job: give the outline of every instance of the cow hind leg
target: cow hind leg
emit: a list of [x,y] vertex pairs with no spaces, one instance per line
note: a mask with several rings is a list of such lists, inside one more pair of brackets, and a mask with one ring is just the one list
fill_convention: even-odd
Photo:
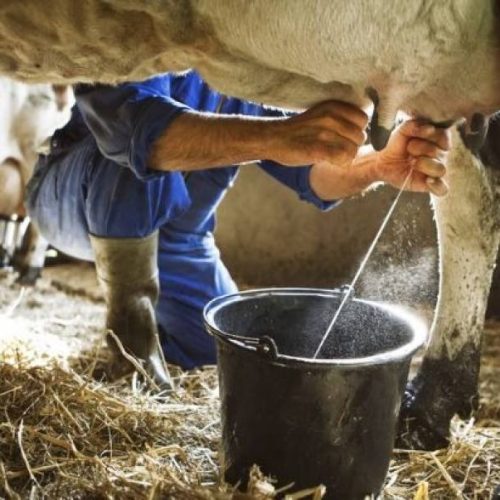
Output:
[[41,275],[45,260],[46,251],[48,247],[48,243],[42,235],[34,222],[30,221],[23,238],[22,244],[20,248],[14,255],[13,261],[15,269],[18,271],[17,283],[23,286],[34,286]]
[[14,159],[9,159],[0,165],[0,214],[6,216],[16,214],[22,204],[23,196],[23,182],[18,163]]
[[478,159],[469,153],[459,138],[454,136],[454,148],[449,157],[449,175],[450,192],[446,198],[434,200],[440,255],[440,286],[438,300],[428,348],[418,374],[407,387],[401,413],[399,447],[434,449],[446,446],[448,442],[450,421],[457,414],[466,419],[477,406],[481,339],[487,302],[499,243],[494,172],[486,170]]

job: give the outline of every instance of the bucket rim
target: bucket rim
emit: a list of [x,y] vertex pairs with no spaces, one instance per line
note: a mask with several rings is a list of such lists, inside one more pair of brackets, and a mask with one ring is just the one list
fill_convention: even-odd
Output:
[[[278,353],[271,361],[278,364],[295,365],[306,365],[310,367],[328,367],[335,366],[348,368],[360,366],[372,366],[386,364],[393,362],[399,362],[411,356],[426,343],[428,333],[428,329],[423,320],[408,308],[398,305],[389,303],[356,298],[352,298],[348,300],[369,305],[387,311],[408,325],[412,333],[412,339],[400,347],[368,356],[352,358],[340,358],[318,359],[294,356]],[[208,333],[226,344],[239,347],[249,352],[257,352],[257,347],[249,345],[245,342],[245,337],[241,336],[241,340],[238,340],[236,335],[224,331],[215,325],[214,318],[216,313],[223,307],[229,304],[260,297],[282,295],[290,296],[313,295],[329,297],[343,295],[343,291],[339,289],[311,288],[306,287],[269,287],[253,289],[222,295],[213,299],[207,303],[203,310],[204,323]]]

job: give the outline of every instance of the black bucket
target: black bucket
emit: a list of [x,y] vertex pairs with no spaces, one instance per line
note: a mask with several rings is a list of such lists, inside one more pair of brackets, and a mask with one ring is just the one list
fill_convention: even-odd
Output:
[[312,358],[343,296],[341,291],[333,290],[284,288],[256,290],[221,297],[209,302],[204,311],[207,330],[216,337],[217,347],[222,418],[223,468],[227,482],[245,484],[250,467],[256,463],[264,473],[277,479],[279,487],[294,483],[293,491],[323,484],[327,487],[326,498],[349,500],[380,494],[390,461],[402,393],[407,379],[411,357],[426,339],[426,328],[419,320],[394,306],[356,299],[349,299],[318,358]]

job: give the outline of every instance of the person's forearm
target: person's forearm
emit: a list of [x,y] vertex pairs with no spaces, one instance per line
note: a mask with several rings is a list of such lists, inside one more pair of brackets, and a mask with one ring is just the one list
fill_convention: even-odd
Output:
[[249,162],[265,158],[271,154],[271,145],[273,136],[272,123],[281,119],[271,118],[257,118],[237,116],[212,115],[204,113],[188,112],[177,117],[153,145],[149,159],[149,166],[154,169],[161,170],[196,170]]
[[332,200],[345,198],[362,193],[372,188],[379,182],[376,173],[376,163],[378,153],[373,151],[370,147],[363,147],[351,166],[346,168],[323,162],[314,165],[311,169],[309,181],[312,189],[318,197],[324,200]]

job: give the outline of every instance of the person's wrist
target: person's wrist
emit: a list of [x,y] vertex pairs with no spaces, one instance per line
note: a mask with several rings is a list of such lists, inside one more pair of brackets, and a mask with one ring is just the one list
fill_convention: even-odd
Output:
[[382,169],[383,161],[383,155],[379,152],[373,152],[372,160],[368,166],[367,178],[373,183],[384,182]]
[[359,164],[353,164],[350,168],[339,167],[327,162],[321,162],[313,165],[310,171],[309,182],[311,188],[317,197],[325,201],[330,201],[335,199],[344,198],[360,194],[371,188],[378,180],[375,175],[372,162],[366,161]]
[[308,180],[309,186],[313,193],[320,199],[326,201],[332,200],[335,196],[332,192],[330,184],[330,177],[328,174],[328,169],[334,168],[331,165],[319,163],[320,164],[313,164],[309,171],[309,176]]
[[259,156],[260,159],[265,159],[281,163],[283,150],[283,138],[285,133],[284,126],[284,120],[277,119],[255,123],[255,133],[253,141],[256,152]]
[[358,156],[353,163],[353,167],[364,184],[368,185],[374,183],[380,182],[382,177],[382,170],[381,166],[383,161],[381,153],[373,150],[372,148],[363,147]]

